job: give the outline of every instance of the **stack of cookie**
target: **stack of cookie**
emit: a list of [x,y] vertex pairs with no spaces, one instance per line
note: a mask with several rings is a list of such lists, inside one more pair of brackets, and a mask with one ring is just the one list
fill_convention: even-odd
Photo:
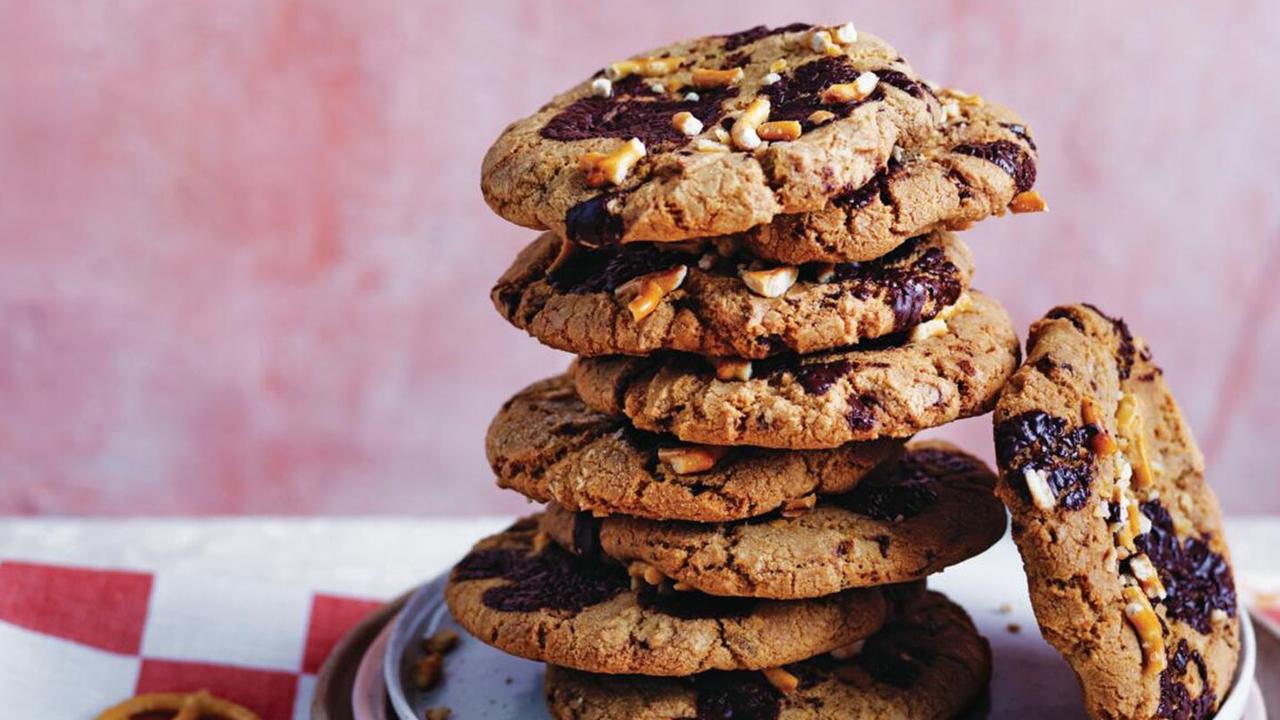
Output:
[[962,610],[924,587],[924,577],[985,550],[1003,534],[1006,520],[992,473],[974,457],[941,442],[906,443],[918,431],[989,411],[1020,358],[1017,338],[1002,307],[970,286],[974,268],[968,248],[952,232],[993,214],[1044,209],[1035,191],[1035,146],[1020,119],[1002,107],[922,81],[893,47],[853,28],[798,25],[689,40],[615,63],[505,131],[484,159],[483,186],[488,203],[508,221],[547,231],[521,253],[493,290],[494,305],[508,320],[544,343],[579,355],[567,374],[530,385],[505,404],[489,430],[487,450],[500,485],[547,504],[546,510],[481,543],[455,567],[446,595],[456,620],[478,638],[509,653],[548,662],[547,696],[553,714],[562,718],[950,717],[968,705],[987,684],[990,651]]

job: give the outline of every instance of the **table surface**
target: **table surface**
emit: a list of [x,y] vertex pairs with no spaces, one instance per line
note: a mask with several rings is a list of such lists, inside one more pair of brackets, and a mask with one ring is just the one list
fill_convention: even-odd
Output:
[[[59,689],[58,717],[91,717],[97,710],[135,692],[196,682],[253,701],[265,720],[304,719],[318,664],[340,634],[380,600],[387,599],[450,567],[477,538],[506,526],[511,518],[484,517],[467,519],[392,518],[246,519],[151,519],[129,520],[43,519],[0,520],[0,639],[0,694],[16,716],[48,716],[50,690]],[[1231,518],[1226,525],[1239,582],[1246,597],[1280,592],[1280,517]],[[1270,707],[1280,707],[1280,645],[1261,628],[1259,678]],[[78,682],[68,682],[73,665]]]

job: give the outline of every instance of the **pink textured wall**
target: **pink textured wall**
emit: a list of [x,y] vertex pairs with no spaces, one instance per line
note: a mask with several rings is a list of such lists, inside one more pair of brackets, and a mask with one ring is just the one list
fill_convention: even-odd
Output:
[[[753,0],[718,3],[465,2],[230,0],[219,2],[0,2],[0,513],[470,512],[518,510],[522,501],[493,489],[481,448],[486,421],[509,392],[567,363],[503,323],[488,304],[487,288],[531,234],[491,216],[478,193],[479,159],[501,127],[605,62],[675,37],[798,20],[844,21],[887,37],[928,76],[1014,105],[1030,122],[1042,151],[1040,188],[1053,205],[1051,214],[992,220],[967,234],[979,262],[978,285],[1005,301],[1021,328],[1056,302],[1085,299],[1123,316],[1150,339],[1204,446],[1214,481],[1231,511],[1280,511],[1275,455],[1280,377],[1280,186],[1278,4],[1263,1],[1214,3],[816,2],[804,5]],[[990,443],[986,419],[952,429],[986,452]]]

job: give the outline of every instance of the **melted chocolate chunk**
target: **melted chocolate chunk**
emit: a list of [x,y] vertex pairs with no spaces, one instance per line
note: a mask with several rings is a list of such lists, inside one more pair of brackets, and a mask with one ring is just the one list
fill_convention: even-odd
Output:
[[577,248],[563,263],[547,276],[548,281],[557,291],[578,294],[611,292],[632,279],[655,272],[666,270],[681,265],[696,265],[698,257],[692,254],[660,249],[651,243],[633,243],[599,248]]
[[977,144],[963,144],[952,148],[954,152],[979,158],[994,164],[1012,177],[1018,192],[1029,190],[1035,183],[1037,171],[1034,159],[1016,143],[1006,140],[998,140],[992,142]]
[[[912,452],[907,454],[893,472],[878,474],[864,480],[851,491],[833,498],[834,502],[856,513],[882,521],[890,521],[900,517],[905,520],[915,516],[938,500],[937,481],[931,466],[913,457],[919,453]],[[883,552],[888,542],[881,547]]]
[[[1174,720],[1205,720],[1211,716],[1216,700],[1216,694],[1208,685],[1208,675],[1203,658],[1198,651],[1190,650],[1186,640],[1181,640],[1160,677],[1160,701],[1154,716]],[[1192,699],[1186,686],[1178,678],[1186,674],[1189,660],[1196,665],[1201,677],[1202,691],[1199,697]]]
[[1015,135],[1027,143],[1033,151],[1038,149],[1033,139],[1024,125],[1015,123],[1001,123],[1001,126],[1007,129]]
[[771,100],[770,121],[790,120],[799,121],[806,131],[815,126],[807,119],[816,110],[827,110],[839,118],[847,117],[856,107],[867,102],[877,101],[883,98],[883,91],[878,87],[866,99],[844,103],[822,103],[821,93],[831,85],[853,82],[861,72],[844,57],[825,57],[800,66],[776,83],[762,88],[761,92],[767,94]]
[[746,30],[722,36],[724,40],[724,50],[733,51],[745,45],[753,43],[770,36],[783,33],[804,31],[811,29],[812,25],[805,23],[793,23],[788,25],[774,28],[770,28],[763,25],[759,25]]
[[910,688],[937,657],[937,635],[944,629],[932,623],[912,622],[908,620],[897,620],[889,623],[877,633],[866,640],[862,650],[851,662],[861,667],[876,681],[902,689]]
[[876,535],[873,539],[875,540],[878,546],[880,553],[883,558],[887,558],[889,549],[891,546],[891,537],[887,535]]
[[620,243],[624,228],[622,218],[610,210],[610,203],[623,195],[615,192],[602,194],[578,203],[566,211],[566,231],[568,240],[589,247],[612,245]]
[[653,93],[647,80],[638,76],[632,76],[613,83],[613,93],[610,97],[586,96],[570,104],[549,120],[539,133],[549,140],[572,141],[597,138],[640,139],[651,152],[657,147],[682,145],[689,140],[670,120],[676,112],[687,111],[709,127],[722,117],[724,101],[738,94],[737,87],[698,89],[696,101],[685,100],[683,95],[675,96]]
[[[1048,485],[1061,505],[1068,510],[1078,510],[1085,505],[1089,496],[1092,479],[1093,461],[1090,443],[1099,430],[1091,424],[1069,430],[1067,421],[1039,410],[1032,410],[1006,420],[998,425],[995,432],[997,458],[1010,477],[1020,482],[1025,470],[1036,470],[1045,473]],[[1023,483],[1024,497],[1031,498]]]
[[882,170],[861,186],[832,199],[833,204],[855,210],[860,210],[870,205],[872,201],[878,199],[886,206],[891,204],[887,194],[887,175]]
[[907,265],[899,265],[916,251],[925,238],[918,237],[905,242],[889,254],[873,261],[840,264],[835,266],[833,281],[843,283],[850,293],[859,298],[880,297],[892,308],[894,315],[894,332],[900,332],[923,322],[925,308],[931,301],[936,310],[956,302],[964,290],[958,267],[949,261],[941,248],[930,248]]
[[580,556],[592,560],[598,560],[601,556],[600,532],[601,520],[588,512],[579,512],[575,514],[572,532],[573,551]]
[[[1089,303],[1083,303],[1092,311],[1111,324],[1119,340],[1119,345],[1117,351],[1117,366],[1120,379],[1128,379],[1131,373],[1135,355],[1135,348],[1132,335],[1127,325],[1123,319],[1110,317],[1095,306]],[[1150,360],[1149,356],[1143,360]]]
[[[753,361],[754,372],[761,377],[770,375],[788,373],[810,394],[824,394],[841,378],[858,368],[859,364],[853,359],[843,358],[826,362],[803,362],[805,357],[792,353],[784,353]],[[865,351],[881,350],[904,345],[908,340],[906,334],[899,333],[882,336],[850,348]],[[699,365],[705,371],[706,364],[695,356],[685,354],[676,356],[690,372],[699,372]],[[869,405],[875,405],[875,399],[870,396],[862,396],[861,401]]]
[[697,720],[773,720],[778,717],[784,697],[760,672],[732,671],[710,671],[693,676],[691,680],[696,696]]
[[582,561],[554,545],[550,545],[540,553],[530,554],[524,549],[481,550],[472,552],[456,565],[452,575],[455,582],[499,578],[508,581],[483,592],[482,603],[492,609],[505,612],[529,612],[543,610],[578,612],[587,607],[607,601],[630,588],[630,580],[621,567]]
[[667,591],[646,587],[638,595],[640,607],[685,620],[702,619],[735,619],[748,616],[758,603],[755,598],[714,596],[695,591]]
[[863,395],[858,398],[849,398],[850,408],[846,416],[847,423],[854,432],[863,432],[871,430],[877,424],[873,408],[876,404],[875,399],[869,395]]
[[798,366],[791,371],[795,379],[804,389],[806,393],[814,395],[824,394],[841,378],[848,374],[854,367],[854,363],[846,359],[831,362],[807,364]]
[[898,89],[916,98],[923,99],[931,93],[926,86],[899,71],[890,69],[874,70],[880,81]]
[[1221,610],[1234,618],[1237,606],[1233,579],[1230,567],[1222,556],[1211,551],[1206,541],[1197,537],[1179,538],[1174,529],[1171,516],[1157,499],[1140,504],[1141,510],[1151,521],[1151,531],[1136,538],[1135,543],[1140,551],[1146,554],[1154,565],[1167,592],[1167,597],[1157,602],[1163,603],[1170,618],[1183,622],[1202,633],[1207,633],[1211,630],[1210,615],[1213,610]]

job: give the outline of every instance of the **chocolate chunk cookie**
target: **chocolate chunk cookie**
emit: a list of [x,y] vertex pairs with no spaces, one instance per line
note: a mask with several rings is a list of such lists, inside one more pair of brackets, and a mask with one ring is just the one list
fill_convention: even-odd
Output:
[[1036,176],[1037,148],[1023,121],[1009,109],[971,96],[943,90],[947,119],[938,133],[921,147],[900,150],[869,182],[832,199],[823,209],[810,213],[786,214],[742,234],[741,241],[755,255],[784,263],[865,261],[891,251],[905,240],[936,228],[962,228],[993,215],[1003,215],[1007,207],[1016,212],[1035,212],[1047,209],[1039,195],[1031,191]]
[[496,308],[513,324],[552,347],[587,356],[614,354],[641,355],[664,349],[709,355],[760,358],[785,352],[809,353],[858,343],[902,331],[936,316],[945,307],[956,303],[968,287],[974,269],[969,249],[953,235],[939,232],[910,240],[888,255],[868,262],[765,267],[740,254],[732,254],[731,245],[669,249],[673,243],[638,243],[589,249],[562,242],[548,232],[523,251],[490,293]]
[[867,33],[799,24],[684,41],[612,64],[505,130],[484,157],[481,187],[490,206],[506,220],[592,246],[637,240],[672,241],[737,232],[771,221],[777,214],[816,211],[847,188],[861,187],[889,162],[894,145],[916,145],[932,134],[942,116],[940,103],[893,47]]
[[813,509],[796,508],[773,517],[726,524],[654,521],[620,516],[600,519],[551,506],[542,518],[541,527],[559,544],[576,552],[601,553],[628,566],[633,575],[668,578],[693,589],[714,595],[793,599],[819,597],[854,587],[866,587],[921,579],[984,551],[1004,534],[1005,510],[993,493],[996,478],[981,461],[943,442],[911,444],[900,463],[877,472],[844,495],[823,497]]
[[552,715],[559,720],[702,720],[724,718],[755,720],[847,720],[894,718],[941,720],[957,717],[977,700],[990,683],[992,652],[963,610],[938,593],[932,592],[907,616],[894,620],[857,648],[827,655],[766,672],[709,672],[686,679],[596,675],[549,666],[546,679],[547,702]]
[[884,589],[853,590],[819,599],[787,602],[738,598],[715,598],[700,593],[655,589],[641,583],[636,590],[624,569],[615,564],[569,554],[536,532],[536,519],[527,519],[498,535],[482,540],[455,566],[444,595],[455,620],[477,638],[508,653],[591,672],[679,676],[711,670],[745,670],[771,667],[811,657],[865,638],[879,629],[892,609]]
[[1030,328],[1027,361],[1005,387],[995,413],[995,438],[1000,471],[999,494],[1013,514],[1013,534],[1024,559],[1033,606],[1046,639],[1063,654],[1080,678],[1088,710],[1094,718],[1210,718],[1231,684],[1239,650],[1238,605],[1217,501],[1205,481],[1202,456],[1144,341],[1133,337],[1125,324],[1086,304],[1055,308]]
[[567,509],[605,515],[617,513],[647,518],[709,522],[738,520],[764,514],[783,506],[812,500],[812,494],[846,493],[878,465],[898,457],[903,443],[895,438],[847,444],[831,450],[791,451],[694,445],[631,428],[627,421],[585,408],[567,376],[560,376],[535,383],[508,401],[491,423],[486,441],[487,454],[501,487],[511,488],[538,502],[554,501]]
[[972,301],[947,319],[936,319],[913,330],[914,340],[895,335],[857,348],[805,356],[785,355],[745,364],[734,371],[740,379],[720,379],[705,359],[688,355],[657,355],[645,358],[611,357],[578,359],[573,366],[576,387],[586,405],[607,414],[626,414],[639,429],[670,433],[687,442],[799,449],[826,448],[883,437],[906,437],[924,429],[991,410],[1001,386],[1018,365],[1019,343],[1006,313],[993,299],[971,290]]

